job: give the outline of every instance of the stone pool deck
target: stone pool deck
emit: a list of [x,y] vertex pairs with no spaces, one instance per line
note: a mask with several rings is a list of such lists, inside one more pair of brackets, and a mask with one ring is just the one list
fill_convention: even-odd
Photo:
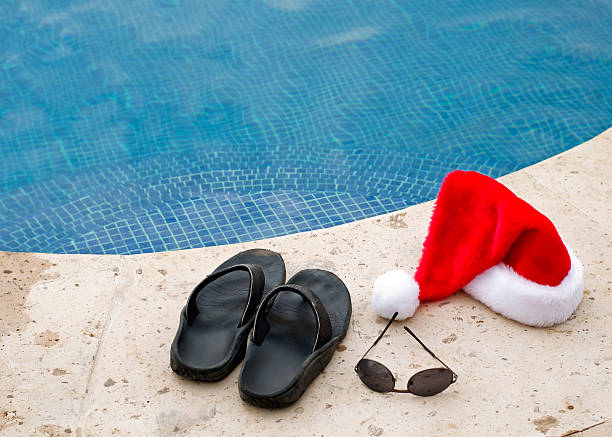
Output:
[[[612,128],[595,138],[567,152],[500,179],[503,183],[551,218],[585,266],[585,297],[576,312],[566,323],[547,329],[530,328],[503,318],[460,291],[446,300],[421,306],[407,323],[459,376],[458,382],[442,394],[428,399],[398,394],[376,394],[361,384],[351,368],[384,325],[373,312],[369,300],[373,280],[387,269],[400,267],[415,271],[433,203],[419,204],[402,211],[333,228],[244,244],[132,256],[107,256],[0,253],[0,435],[5,436],[146,436],[255,435],[316,436],[365,435],[542,436],[612,436],[612,373]],[[281,252],[286,262],[289,276],[303,268],[317,267],[335,271],[346,283],[353,298],[353,317],[347,336],[323,374],[317,378],[298,403],[284,410],[266,411],[241,402],[237,392],[238,369],[219,383],[196,383],[177,376],[169,369],[169,347],[177,326],[179,312],[194,284],[226,258],[240,250],[259,246]],[[418,368],[437,364],[396,323],[373,353],[396,372],[401,386]]]

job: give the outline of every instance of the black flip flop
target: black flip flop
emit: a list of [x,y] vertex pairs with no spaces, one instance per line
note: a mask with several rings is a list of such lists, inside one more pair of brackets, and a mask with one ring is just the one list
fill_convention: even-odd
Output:
[[263,299],[257,312],[252,333],[249,337],[245,359],[239,378],[238,385],[241,398],[246,401],[257,406],[269,408],[278,408],[286,406],[298,400],[316,376],[323,370],[330,360],[336,348],[346,334],[352,310],[350,295],[344,283],[334,274],[325,270],[311,269],[299,272],[285,284],[274,289]]
[[252,249],[240,253],[227,260],[195,287],[181,313],[179,326],[171,348],[171,368],[177,374],[201,381],[217,381],[228,375],[244,357],[248,335],[253,325],[256,310],[262,298],[278,285],[283,284],[286,278],[285,263],[278,253],[262,249]]

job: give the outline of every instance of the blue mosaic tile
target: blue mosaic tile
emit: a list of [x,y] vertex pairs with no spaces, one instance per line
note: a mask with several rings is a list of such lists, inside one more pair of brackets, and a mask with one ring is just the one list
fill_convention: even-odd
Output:
[[612,4],[605,2],[548,2],[544,0],[448,2],[422,1],[248,1],[243,8],[222,0],[165,2],[107,0],[83,6],[78,0],[0,3],[0,213],[0,250],[70,253],[140,253],[232,243],[323,228],[382,214],[434,198],[444,176],[453,169],[476,170],[497,178],[580,144],[612,125]]

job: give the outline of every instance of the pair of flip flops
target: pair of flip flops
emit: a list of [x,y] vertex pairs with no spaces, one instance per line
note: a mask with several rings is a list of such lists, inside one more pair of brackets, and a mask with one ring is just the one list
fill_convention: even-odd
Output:
[[179,327],[171,347],[171,367],[177,374],[201,381],[218,381],[226,376],[245,358],[238,382],[240,396],[244,400],[260,407],[275,408],[286,406],[298,400],[311,382],[328,364],[336,348],[346,334],[351,313],[350,295],[344,283],[334,274],[325,270],[311,269],[300,271],[285,283],[286,274],[284,261],[278,253],[262,249],[243,251],[227,260],[195,287],[181,313]]

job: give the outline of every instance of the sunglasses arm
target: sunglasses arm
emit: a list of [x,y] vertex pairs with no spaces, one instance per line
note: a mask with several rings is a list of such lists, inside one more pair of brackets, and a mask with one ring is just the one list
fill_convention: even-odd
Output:
[[[374,342],[363,355],[358,362],[358,363],[365,358],[365,357],[378,342],[379,342],[386,332],[397,316],[398,314],[396,311],[394,314],[378,337]],[[353,370],[357,371],[357,364]]]
[[456,382],[457,378],[457,374],[451,369],[439,358],[412,332],[408,327],[404,326],[404,328],[422,347],[434,358],[438,361],[453,374],[453,383]]

